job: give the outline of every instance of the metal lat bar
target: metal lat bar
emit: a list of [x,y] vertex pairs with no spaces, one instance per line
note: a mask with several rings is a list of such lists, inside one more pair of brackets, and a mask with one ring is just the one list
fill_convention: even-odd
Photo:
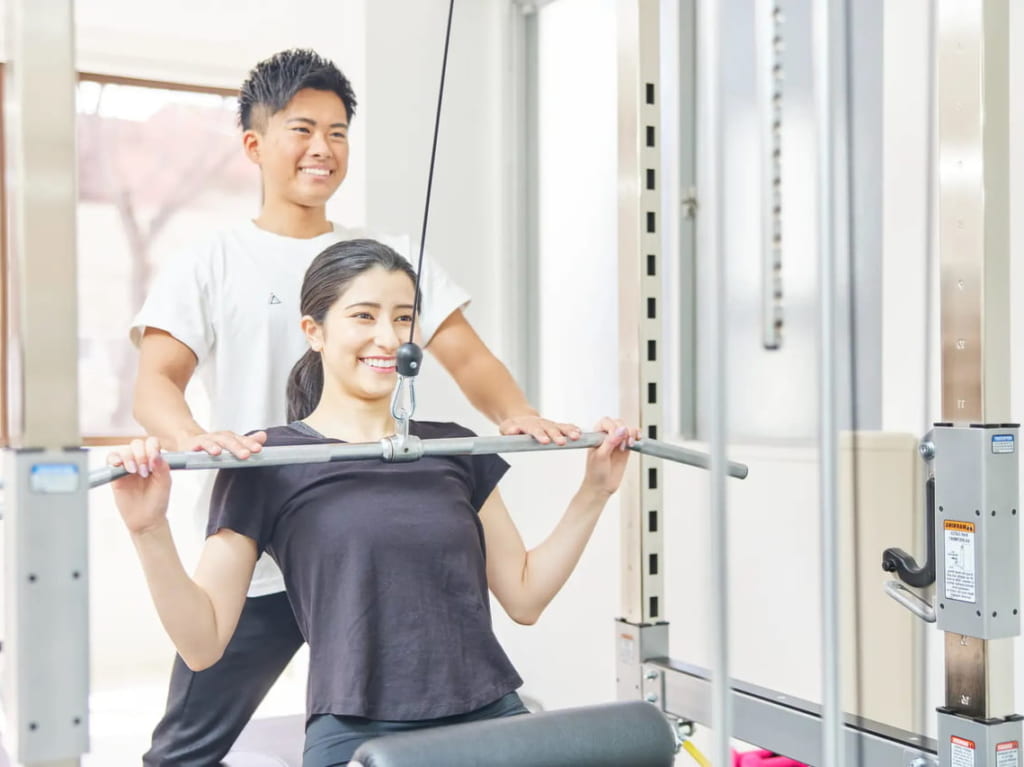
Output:
[[[187,470],[250,468],[284,465],[360,460],[415,460],[420,457],[436,456],[478,455],[517,452],[537,452],[589,448],[599,446],[607,435],[603,432],[589,432],[565,445],[540,444],[530,435],[451,438],[420,440],[410,436],[407,440],[411,455],[401,458],[393,457],[389,439],[369,443],[300,445],[296,446],[267,447],[243,461],[225,454],[214,456],[204,452],[164,453],[162,457],[172,469]],[[634,452],[700,468],[709,467],[709,457],[705,454],[657,440],[642,439],[628,449]],[[127,474],[122,467],[103,467],[90,472],[89,484],[93,489]],[[748,471],[746,464],[728,461],[728,475],[740,479],[746,478]]]

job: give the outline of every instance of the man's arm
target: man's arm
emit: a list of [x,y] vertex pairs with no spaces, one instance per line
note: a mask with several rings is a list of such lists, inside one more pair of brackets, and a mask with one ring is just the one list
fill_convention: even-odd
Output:
[[578,427],[570,424],[555,423],[541,417],[529,403],[524,394],[503,363],[489,350],[466,319],[461,310],[455,310],[441,325],[430,340],[428,348],[457,383],[472,405],[497,425],[503,434],[528,433],[542,443],[554,441],[560,444],[566,444],[566,436],[576,440],[581,433]]
[[187,385],[195,371],[197,364],[196,356],[189,347],[166,332],[156,328],[147,328],[139,346],[139,362],[134,394],[133,415],[148,434],[158,437],[163,448],[178,451],[204,450],[215,455],[226,449],[239,458],[246,458],[253,452],[258,452],[265,437],[262,432],[247,437],[228,432],[209,433],[196,422],[184,396]]

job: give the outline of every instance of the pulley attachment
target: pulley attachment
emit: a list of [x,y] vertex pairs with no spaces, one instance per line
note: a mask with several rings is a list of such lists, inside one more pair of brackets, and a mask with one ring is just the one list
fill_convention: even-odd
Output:
[[398,379],[391,401],[391,413],[396,423],[396,434],[394,440],[395,455],[403,455],[403,449],[409,439],[409,422],[416,410],[415,379],[421,368],[423,354],[421,347],[411,341],[399,346],[396,355],[396,364]]

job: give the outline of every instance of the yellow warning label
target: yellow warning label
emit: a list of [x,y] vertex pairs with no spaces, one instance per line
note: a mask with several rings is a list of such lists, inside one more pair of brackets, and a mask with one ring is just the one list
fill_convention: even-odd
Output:
[[976,582],[975,525],[969,522],[957,521],[944,521],[944,570],[945,598],[972,603],[976,602]]
[[949,530],[955,530],[972,533],[975,532],[975,524],[970,522],[952,521],[948,520],[944,522],[944,529]]

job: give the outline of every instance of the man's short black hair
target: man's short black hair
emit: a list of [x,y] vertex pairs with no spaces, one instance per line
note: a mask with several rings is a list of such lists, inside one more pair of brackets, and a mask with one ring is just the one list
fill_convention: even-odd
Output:
[[354,116],[356,101],[350,82],[334,63],[309,49],[290,49],[278,53],[258,63],[250,72],[240,89],[238,113],[239,123],[243,131],[253,128],[255,122],[257,130],[264,130],[266,119],[285,108],[298,91],[308,88],[336,93],[343,103],[350,121]]

